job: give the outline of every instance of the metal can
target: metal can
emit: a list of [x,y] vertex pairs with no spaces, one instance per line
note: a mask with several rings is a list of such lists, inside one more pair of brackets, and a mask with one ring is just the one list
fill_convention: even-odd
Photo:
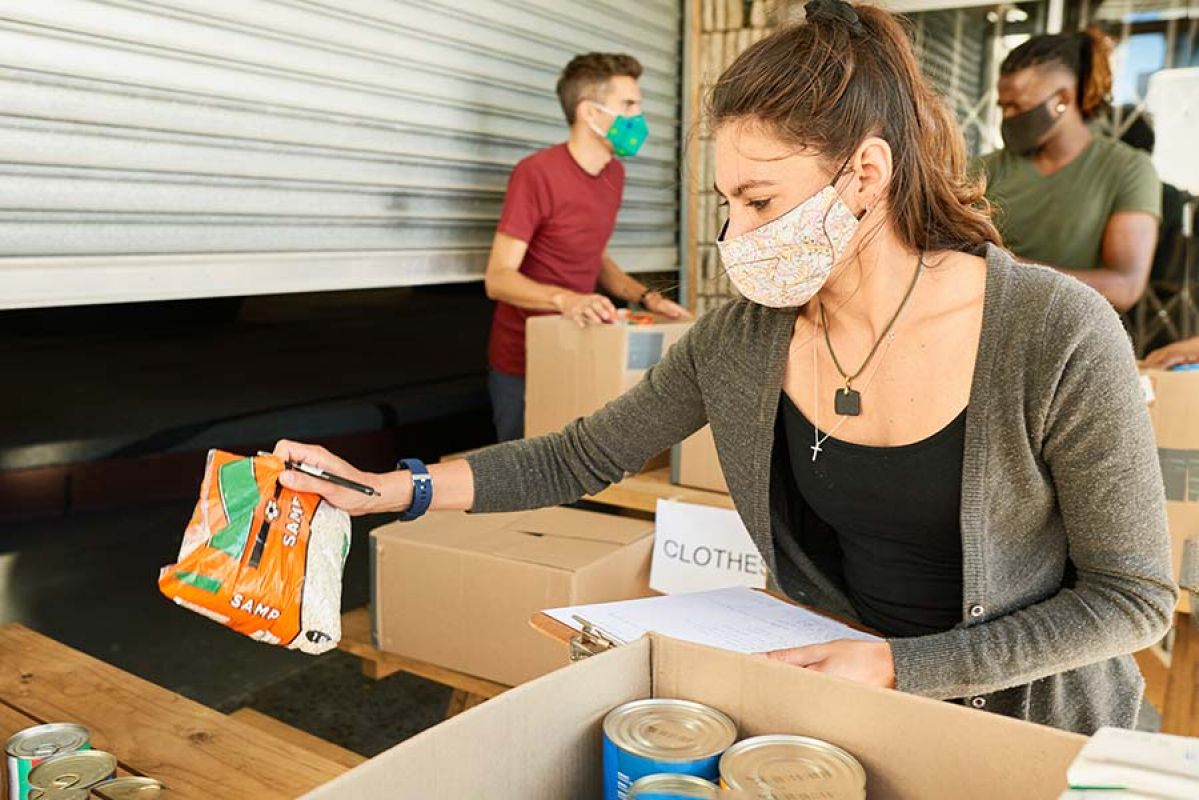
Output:
[[47,790],[58,789],[89,789],[96,784],[115,777],[117,762],[115,757],[103,751],[87,750],[55,756],[42,762],[31,770],[28,776],[29,786]]
[[166,789],[161,782],[153,778],[137,776],[128,776],[114,779],[98,784],[91,789],[93,793],[104,800],[154,800],[165,796]]
[[90,749],[90,734],[84,726],[73,723],[50,723],[32,727],[18,732],[7,740],[6,749],[9,789],[9,797],[15,800],[27,800],[29,788],[28,775],[33,768],[47,759],[57,755]]
[[768,800],[863,800],[866,796],[866,774],[861,764],[848,752],[826,741],[808,737],[789,735],[770,735],[747,739],[728,749],[720,761],[721,785],[726,789],[753,793]]
[[650,699],[626,703],[609,712],[603,723],[604,800],[628,800],[630,788],[635,781],[648,775],[664,773],[693,775],[715,781],[719,775],[720,755],[736,741],[736,725],[727,715],[711,707],[690,701],[670,699]]
[[629,789],[629,800],[718,800],[718,787],[712,782],[693,775],[671,774],[656,774],[644,777],[634,782]]
[[90,794],[89,789],[77,788],[43,789],[33,787],[29,789],[28,800],[89,800]]

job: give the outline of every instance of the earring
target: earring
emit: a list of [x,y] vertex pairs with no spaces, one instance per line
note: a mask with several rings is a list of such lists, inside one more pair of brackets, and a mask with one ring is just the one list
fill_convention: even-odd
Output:
[[1059,103],[1056,107],[1056,111],[1059,113],[1064,113],[1068,106],[1064,103]]

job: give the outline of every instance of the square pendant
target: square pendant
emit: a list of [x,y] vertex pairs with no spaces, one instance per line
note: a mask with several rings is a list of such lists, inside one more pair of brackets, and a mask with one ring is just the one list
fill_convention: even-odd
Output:
[[834,405],[836,414],[843,416],[859,416],[861,412],[861,397],[858,391],[851,389],[838,389],[835,393]]

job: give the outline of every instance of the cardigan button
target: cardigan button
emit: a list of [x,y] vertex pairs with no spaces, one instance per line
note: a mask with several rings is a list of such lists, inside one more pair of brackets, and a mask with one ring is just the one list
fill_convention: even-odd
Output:
[[969,609],[969,613],[971,617],[976,618],[981,617],[985,612],[985,608],[981,605],[974,605]]
[[979,696],[977,696],[971,699],[971,705],[976,709],[983,709],[986,705],[986,698]]

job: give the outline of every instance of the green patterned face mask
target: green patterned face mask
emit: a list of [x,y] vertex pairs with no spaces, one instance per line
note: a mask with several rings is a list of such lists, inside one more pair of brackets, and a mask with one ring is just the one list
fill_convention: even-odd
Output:
[[606,133],[592,126],[592,130],[612,143],[614,155],[623,158],[632,157],[637,154],[648,137],[649,129],[644,114],[638,114],[634,116],[626,116],[620,115],[598,103],[593,104],[614,117]]

